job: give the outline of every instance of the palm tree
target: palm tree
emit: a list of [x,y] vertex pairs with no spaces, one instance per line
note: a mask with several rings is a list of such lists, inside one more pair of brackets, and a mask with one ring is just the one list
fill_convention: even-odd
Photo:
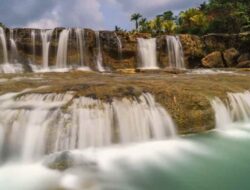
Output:
[[164,12],[162,16],[165,21],[172,20],[174,20],[174,15],[172,11],[168,11]]
[[146,32],[148,29],[148,24],[146,23],[148,23],[146,18],[141,18],[139,21],[140,30],[139,28],[140,32]]
[[139,24],[138,22],[139,20],[142,16],[142,15],[138,13],[135,13],[131,15],[131,21],[135,21],[136,26],[136,30],[138,30]]

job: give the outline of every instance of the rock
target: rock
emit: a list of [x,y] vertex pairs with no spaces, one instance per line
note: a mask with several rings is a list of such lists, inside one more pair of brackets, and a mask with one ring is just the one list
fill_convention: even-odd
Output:
[[68,151],[64,151],[64,152],[53,154],[49,156],[44,160],[43,164],[47,167],[54,170],[64,171],[70,168],[74,168],[75,167],[80,168],[80,167],[86,170],[96,170],[97,168],[97,163],[94,161],[89,159],[82,155],[80,155],[74,154]]
[[240,55],[237,61],[238,63],[243,62],[250,60],[250,53],[245,53],[241,55]]
[[179,37],[183,47],[184,55],[185,60],[186,68],[197,68],[201,66],[201,59],[206,55],[205,50],[205,45],[204,43],[199,36],[186,34],[183,34],[179,36]]
[[237,58],[238,58],[240,54],[239,55],[239,51],[234,48],[229,48],[231,49],[228,49],[223,52],[223,56],[226,64],[228,67],[232,67],[236,65],[237,65]]
[[249,51],[250,41],[250,32],[243,32],[245,33],[233,34],[217,34],[215,33],[206,35],[202,37],[202,41],[204,42],[205,46],[207,52],[220,51],[225,51],[225,50],[233,47],[240,51],[241,52],[247,52]]
[[237,65],[237,68],[250,68],[250,60],[245,61],[241,62]]
[[202,64],[204,67],[213,68],[223,68],[224,66],[222,55],[220,51],[215,51],[217,52],[214,52],[208,55],[204,58],[202,60]]

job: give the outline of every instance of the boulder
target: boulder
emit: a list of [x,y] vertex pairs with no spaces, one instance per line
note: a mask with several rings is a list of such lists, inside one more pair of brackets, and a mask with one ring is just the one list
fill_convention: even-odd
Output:
[[245,53],[241,55],[240,55],[237,61],[239,63],[244,62],[250,60],[250,53]]
[[250,60],[245,61],[241,62],[237,65],[237,68],[250,68]]
[[205,50],[205,45],[204,43],[199,36],[186,34],[180,34],[179,37],[183,47],[184,55],[185,60],[186,68],[199,68],[201,65],[201,59],[206,55]]
[[204,67],[211,68],[223,68],[224,66],[222,55],[220,51],[217,51],[213,52],[205,57],[205,58],[202,59],[202,64]]
[[234,48],[229,48],[231,49],[228,49],[223,52],[223,56],[226,64],[228,67],[232,67],[236,65],[237,65],[237,58],[238,58],[240,54],[239,55],[239,51]]

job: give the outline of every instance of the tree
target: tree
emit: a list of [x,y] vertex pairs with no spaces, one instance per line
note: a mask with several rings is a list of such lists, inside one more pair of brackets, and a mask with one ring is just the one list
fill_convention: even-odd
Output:
[[162,16],[163,18],[163,20],[167,21],[174,20],[174,18],[175,20],[174,15],[172,11],[167,11],[165,12],[164,12]]
[[167,20],[162,23],[164,32],[168,34],[175,34],[177,29],[177,25],[174,21],[170,20]]
[[187,33],[198,34],[202,34],[206,32],[208,25],[208,21],[207,17],[203,12],[196,8],[191,8],[187,10],[180,13],[179,21],[180,25],[180,28],[181,32]]
[[139,20],[142,16],[142,15],[138,13],[135,13],[131,15],[131,21],[135,21],[136,29],[137,30],[138,30],[139,24],[138,22]]
[[250,5],[250,1],[242,0],[210,0],[210,1],[206,8],[205,13],[209,19],[209,23],[208,32],[232,33],[237,33],[239,32],[248,25],[250,24],[250,11],[249,7]]
[[119,32],[123,30],[118,26],[116,24],[115,28],[115,32]]
[[139,21],[139,31],[142,32],[152,32],[150,31],[150,27],[149,23],[146,18],[141,18]]
[[0,22],[0,27],[5,28],[5,25],[4,24]]

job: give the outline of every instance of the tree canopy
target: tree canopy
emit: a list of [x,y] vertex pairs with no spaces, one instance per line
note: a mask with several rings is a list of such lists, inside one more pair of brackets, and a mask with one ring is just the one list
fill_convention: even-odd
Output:
[[140,32],[148,32],[154,34],[158,34],[165,33],[169,34],[176,33],[187,33],[201,35],[208,33],[237,33],[250,30],[250,0],[210,0],[208,3],[204,2],[199,7],[191,8],[187,10],[181,12],[176,17],[171,10],[167,10],[161,14],[159,14],[154,18],[149,20],[138,13],[131,15],[131,21],[136,21],[136,30]]

